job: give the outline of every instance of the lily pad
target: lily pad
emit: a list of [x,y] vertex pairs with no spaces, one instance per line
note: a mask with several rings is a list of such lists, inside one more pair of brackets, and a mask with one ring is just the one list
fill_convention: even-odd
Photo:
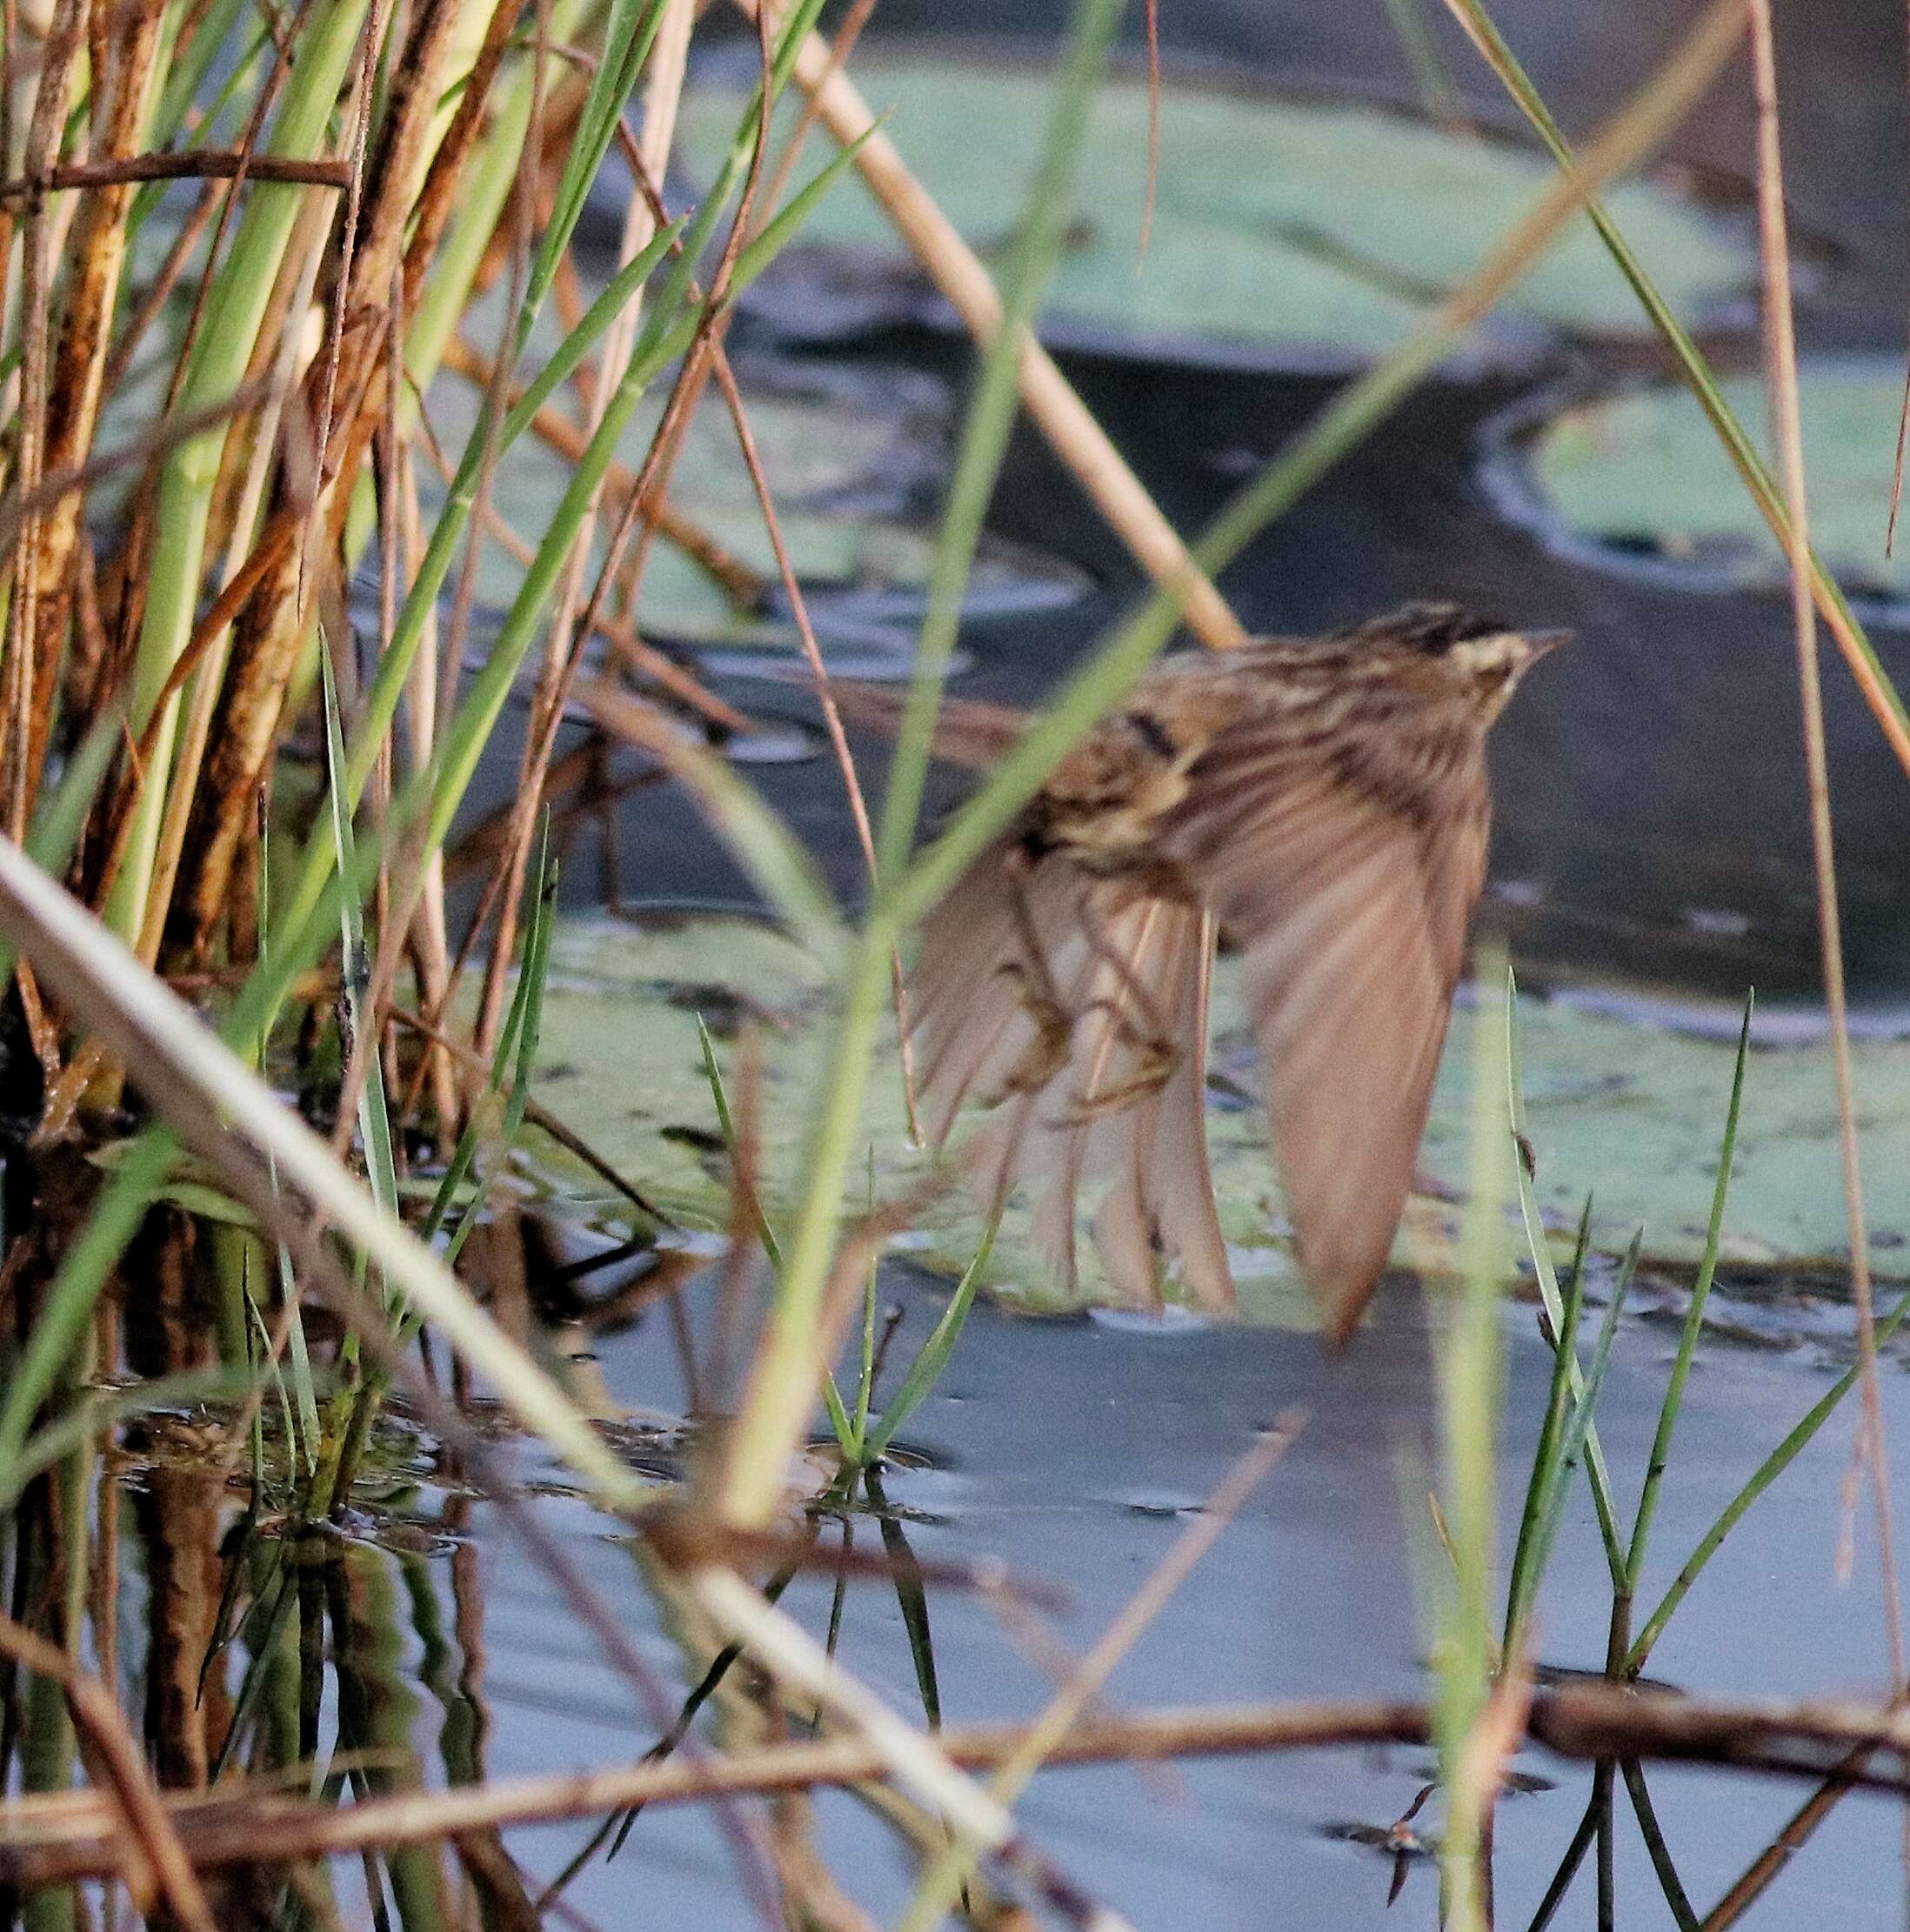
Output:
[[[819,637],[860,647],[910,635],[923,610],[935,545],[934,527],[912,512],[946,465],[946,424],[939,385],[872,379],[853,383],[822,378],[805,388],[745,384],[745,410],[785,545]],[[651,545],[637,615],[643,634],[661,640],[736,648],[789,649],[797,640],[757,493],[726,407],[712,384],[691,418],[673,474],[669,500],[761,586],[755,600],[740,598],[675,545],[660,538]],[[1075,566],[1045,553],[985,537],[978,550],[968,598],[972,612],[1013,612],[1062,606],[1085,593],[1089,579]],[[532,433],[524,436],[501,461],[492,498],[517,537],[533,547],[542,539],[575,472],[572,463]],[[429,413],[433,432],[447,451],[460,451],[477,422],[479,396],[465,378],[445,373],[431,387]],[[523,564],[494,539],[480,552],[477,598],[492,610],[507,607],[522,583]],[[662,416],[668,384],[661,383],[637,410],[619,444],[625,471],[638,471]],[[556,344],[541,324],[531,365]],[[614,513],[602,518],[595,564],[600,559]]]
[[[1666,384],[1506,421],[1496,434],[1486,479],[1503,507],[1556,545],[1607,565],[1714,587],[1775,585],[1786,580],[1786,560],[1697,402],[1682,384]],[[1905,381],[1901,358],[1853,357],[1813,360],[1800,371],[1800,398],[1813,541],[1847,590],[1879,598],[1900,597],[1910,588],[1910,561],[1883,553]],[[1721,384],[1729,406],[1765,447],[1766,391],[1761,377],[1746,375]]]
[[[1043,327],[1057,341],[1183,359],[1342,369],[1379,355],[1466,277],[1555,178],[1549,160],[1498,138],[1456,134],[1387,109],[1174,79],[1163,89],[1161,165],[1149,248],[1139,257],[1149,146],[1145,81],[1131,75],[1111,81],[1096,97],[1079,167],[1078,199]],[[1051,74],[1031,64],[926,48],[857,55],[851,73],[912,170],[972,247],[998,264],[1027,194],[1047,118]],[[859,182],[833,190],[762,289],[756,306],[797,336],[825,331],[815,310],[834,305],[846,322],[894,320],[907,293],[892,271],[905,257],[885,215]],[[1736,300],[1750,283],[1753,261],[1742,225],[1714,216],[1659,180],[1622,183],[1607,197],[1614,215],[1677,313],[1689,321]],[[1650,332],[1636,301],[1593,233],[1581,222],[1568,230],[1499,310],[1498,350],[1515,351],[1524,326],[1638,338]],[[678,158],[696,179],[708,181],[733,137],[752,78],[733,66],[703,70],[685,97]],[[826,133],[811,133],[796,178],[812,177],[834,148]],[[774,278],[791,260],[812,271],[799,284]],[[785,99],[777,132],[793,133],[797,104]]]
[[[801,1184],[805,1141],[832,1043],[831,990],[818,965],[785,936],[744,917],[696,914],[636,924],[601,916],[560,924],[544,1007],[537,1091],[542,1101],[690,1227],[721,1227],[728,1213],[727,1167],[696,1037],[698,1013],[725,1041],[751,1022],[762,1046],[762,1192],[772,1217],[791,1210]],[[1540,1200],[1562,1253],[1587,1191],[1596,1197],[1595,1239],[1606,1252],[1619,1250],[1641,1226],[1648,1260],[1687,1267],[1700,1256],[1735,1049],[1731,1042],[1679,1034],[1561,1003],[1525,999],[1521,1013],[1528,1111]],[[1821,1050],[1757,1051],[1751,1066],[1722,1252],[1729,1263],[1757,1268],[1835,1261],[1845,1244],[1831,1072]],[[1314,1314],[1294,1267],[1268,1150],[1258,1086],[1234,960],[1222,959],[1216,977],[1214,1067],[1206,1126],[1220,1212],[1247,1320],[1281,1326],[1311,1327]],[[1878,1275],[1910,1278],[1910,1042],[1865,1040],[1856,1046]],[[1421,1155],[1439,1194],[1414,1196],[1394,1252],[1399,1266],[1423,1270],[1450,1263],[1468,1162],[1470,1013],[1456,1017]],[[895,1054],[885,1050],[873,1076],[864,1129],[879,1198],[891,1198],[928,1174],[930,1160],[906,1140]],[[1073,1305],[1033,1252],[1026,1201],[1013,1200],[991,1260],[989,1285],[998,1295],[1041,1311]],[[905,1247],[915,1259],[955,1270],[967,1262],[983,1231],[976,1204],[954,1187],[930,1200]],[[557,1148],[536,1142],[537,1158],[568,1192],[618,1205]],[[1105,1294],[1084,1232],[1082,1294],[1091,1300]],[[866,1170],[858,1158],[851,1206],[866,1201]],[[735,1079],[734,1044],[721,1045],[726,1078]]]

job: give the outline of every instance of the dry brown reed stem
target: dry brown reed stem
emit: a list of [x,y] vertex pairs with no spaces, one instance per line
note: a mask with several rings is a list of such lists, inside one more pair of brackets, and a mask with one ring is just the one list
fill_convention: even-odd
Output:
[[[163,1795],[163,1808],[196,1869],[293,1862],[434,1840],[462,1831],[574,1819],[651,1805],[876,1782],[888,1775],[884,1755],[862,1738],[831,1735],[698,1762],[640,1762],[580,1773],[396,1794],[341,1808],[278,1794],[219,1789]],[[1910,1753],[1910,1717],[1893,1707],[1833,1701],[1713,1700],[1589,1680],[1533,1688],[1522,1737],[1569,1762],[1624,1761],[1705,1764],[1762,1776],[1816,1775],[1824,1754],[1860,1746],[1878,1755]],[[1215,1707],[1167,1707],[1079,1719],[1045,1755],[1048,1767],[1429,1743],[1432,1714],[1418,1699],[1353,1699]],[[20,1884],[60,1884],[126,1874],[126,1851],[111,1808],[94,1794],[63,1792],[14,1799],[0,1811],[0,1880]],[[972,1773],[999,1769],[1027,1747],[1027,1726],[992,1724],[945,1728],[936,1741],[952,1763]],[[1910,1773],[1896,1765],[1861,1774],[1866,1788],[1899,1795],[1910,1788]]]
[[[450,972],[444,853],[434,849],[427,859],[411,934],[415,980],[421,1002],[435,1011],[442,1010]],[[436,752],[437,725],[436,702],[438,673],[436,612],[425,612],[417,649],[407,675],[404,713],[409,767],[413,772],[428,770]],[[386,505],[384,514],[398,524],[398,558],[391,586],[394,600],[401,584],[408,595],[428,549],[417,491],[415,448],[407,444],[397,451],[397,505]],[[440,1157],[447,1160],[465,1115],[453,1058],[440,1046],[428,1047],[420,1073],[431,1079]],[[397,441],[397,405],[400,391],[395,381],[389,401],[394,441]],[[397,1117],[413,1118],[422,1084]],[[397,336],[393,336],[394,355],[402,349]],[[391,647],[388,638],[381,644],[381,654]]]
[[115,1868],[136,1899],[149,1906],[157,1894],[186,1932],[217,1932],[210,1909],[169,1811],[152,1782],[141,1748],[130,1732],[116,1699],[98,1679],[79,1670],[62,1651],[10,1618],[0,1614],[0,1651],[62,1688],[94,1775],[111,1794],[110,1835],[120,1850]]
[[344,189],[350,184],[350,169],[345,163],[257,155],[249,157],[233,150],[207,150],[159,152],[49,167],[0,182],[0,199],[20,199],[50,192],[113,189],[149,182],[183,179],[233,180],[242,172],[251,180]]
[[[15,572],[5,685],[3,824],[15,841],[23,839],[33,785],[34,719],[43,687],[50,708],[52,680],[37,660],[39,518],[29,514],[24,547]],[[33,196],[28,202],[22,243],[21,383],[16,458],[17,487],[29,492],[42,480],[48,436],[54,228],[43,196]],[[50,164],[63,141],[70,97],[89,9],[88,0],[57,0],[46,40],[24,155],[30,171]]]
[[[1020,393],[1031,417],[1147,575],[1179,601],[1187,627],[1212,648],[1236,648],[1248,642],[1247,633],[1053,361],[1030,332],[1022,342],[1019,358]],[[986,269],[913,177],[848,77],[836,70],[828,41],[812,33],[799,50],[794,73],[833,138],[842,144],[862,141],[854,163],[909,249],[985,350],[992,342],[1002,317],[1002,298]],[[785,10],[778,0],[736,0],[742,11],[754,17],[759,8],[778,24]]]
[[[1859,1334],[1862,1411],[1855,1452],[1867,1465],[1873,1494],[1893,1697],[1900,1702],[1910,1690],[1881,1401],[1848,1026],[1821,689],[1783,181],[1773,33],[1769,0],[1747,0],[1758,137],[1758,203],[1765,291],[1768,393],[1788,527],[1787,545],[1821,953],[1839,1119],[1839,1145]],[[1907,1886],[1910,1886],[1910,1808],[1901,1819]],[[1799,1819],[1800,1842],[1831,1808],[1827,1802],[1806,1828]]]
[[[45,441],[39,465],[42,477],[72,471],[86,461],[97,427],[112,314],[118,297],[126,255],[126,226],[133,199],[130,186],[110,186],[84,198],[70,237],[63,311],[46,394]],[[73,614],[76,558],[80,541],[82,498],[76,492],[58,498],[35,525],[22,566],[22,582],[31,585],[30,652],[35,687],[24,753],[24,805],[30,812],[37,792],[50,727],[63,645]],[[109,168],[130,153],[142,136],[165,8],[162,0],[138,0],[117,19],[107,40],[105,66],[96,68],[90,107],[96,148],[105,158],[86,165]]]
[[456,191],[464,167],[484,130],[491,90],[515,29],[519,10],[501,3],[494,8],[483,41],[464,83],[451,123],[435,150],[417,199],[404,258],[404,306],[408,314],[416,310],[427,271],[456,205]]

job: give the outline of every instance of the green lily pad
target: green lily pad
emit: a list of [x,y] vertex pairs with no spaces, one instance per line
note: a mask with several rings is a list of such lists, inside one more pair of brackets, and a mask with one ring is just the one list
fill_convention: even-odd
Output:
[[[785,544],[819,633],[912,622],[924,602],[934,552],[935,530],[905,513],[911,488],[937,475],[946,461],[940,410],[921,426],[922,398],[872,382],[858,387],[835,383],[799,392],[746,384],[745,409]],[[793,647],[798,633],[782,612],[779,571],[752,480],[720,392],[711,384],[690,422],[672,478],[671,502],[758,581],[766,592],[760,608],[738,605],[709,572],[662,538],[651,545],[637,615],[643,633],[672,640],[726,646]],[[980,545],[969,594],[972,607],[1019,610],[1070,603],[1089,586],[1085,574],[1063,560],[987,537]],[[539,543],[574,476],[574,465],[532,433],[525,435],[501,460],[492,497],[518,538]],[[479,396],[464,377],[444,373],[431,386],[429,413],[433,432],[449,452],[459,452],[477,423]],[[500,543],[487,541],[480,553],[476,596],[493,610],[508,606],[522,582],[523,566]],[[661,383],[639,405],[619,442],[619,457],[627,471],[638,471],[664,409],[668,384]],[[526,363],[534,367],[558,340],[546,318]],[[601,559],[615,514],[602,518],[593,565]]]
[[[1498,139],[1453,134],[1393,110],[1173,80],[1163,89],[1160,172],[1150,245],[1137,266],[1147,167],[1149,108],[1145,82],[1130,76],[1109,82],[1096,98],[1079,168],[1077,205],[1043,324],[1057,339],[1175,357],[1345,367],[1381,354],[1475,269],[1555,177],[1549,160]],[[1047,117],[1051,76],[1037,67],[937,50],[857,54],[851,73],[913,172],[977,251],[998,263],[1025,199]],[[1675,311],[1688,321],[1742,294],[1754,265],[1745,233],[1653,179],[1620,184],[1607,197],[1613,212]],[[1519,322],[1606,337],[1640,338],[1651,332],[1634,297],[1591,229],[1573,225],[1503,304],[1500,350],[1512,349]],[[832,190],[785,258],[814,262],[820,247],[861,265],[860,283],[875,319],[903,252],[885,215],[859,183]],[[678,158],[698,180],[709,180],[734,135],[751,81],[733,69],[701,74],[685,96]],[[811,283],[779,305],[771,273],[758,305],[798,334],[811,332],[831,292]],[[796,178],[812,177],[834,146],[822,131],[811,134]],[[785,99],[778,133],[793,132],[796,103]]]
[[[1786,580],[1786,560],[1696,400],[1685,386],[1666,384],[1588,402],[1513,429],[1489,474],[1506,507],[1551,538],[1607,562],[1715,584],[1766,586]],[[1813,361],[1800,371],[1800,399],[1813,542],[1847,589],[1899,596],[1910,585],[1910,566],[1900,546],[1893,558],[1883,554],[1905,379],[1900,358],[1855,357]],[[1720,385],[1733,411],[1767,451],[1766,386],[1760,377],[1742,375]]]
[[[832,1044],[831,991],[817,962],[781,933],[742,917],[695,915],[644,924],[592,917],[559,925],[544,1006],[536,1091],[540,1100],[690,1227],[721,1228],[728,1217],[727,1168],[696,1035],[699,1011],[720,1039],[751,1021],[762,1046],[762,1190],[771,1216],[787,1213],[798,1196],[805,1138]],[[1642,1227],[1648,1260],[1688,1267],[1700,1256],[1735,1046],[1559,1004],[1526,999],[1520,1006],[1530,1134],[1538,1160],[1538,1193],[1561,1253],[1588,1190],[1595,1196],[1594,1236],[1601,1249],[1615,1253]],[[1845,1246],[1831,1070],[1821,1050],[1758,1051],[1750,1067],[1722,1253],[1731,1264],[1759,1267],[1836,1260]],[[1281,1326],[1312,1327],[1314,1314],[1294,1267],[1259,1106],[1218,1098],[1206,1122],[1217,1196],[1246,1320]],[[1910,1041],[1861,1041],[1855,1046],[1878,1275],[1910,1280]],[[1422,1168],[1448,1198],[1413,1197],[1394,1252],[1399,1266],[1423,1270],[1450,1263],[1468,1162],[1471,1014],[1457,1014],[1422,1151]],[[930,1160],[907,1142],[893,1049],[877,1066],[864,1125],[878,1199],[891,1199],[929,1173]],[[1029,1205],[1012,1200],[988,1271],[992,1292],[1034,1310],[1073,1306],[1028,1239]],[[973,1253],[983,1228],[974,1201],[953,1187],[930,1200],[904,1247],[928,1264],[958,1270]],[[1220,961],[1214,999],[1216,1087],[1257,1090],[1236,961]],[[619,1202],[558,1149],[531,1136],[538,1164],[614,1219]],[[1105,1294],[1084,1228],[1081,1290],[1089,1300]],[[858,1158],[850,1206],[866,1203],[866,1168]],[[735,1080],[734,1045],[719,1045],[727,1079]]]

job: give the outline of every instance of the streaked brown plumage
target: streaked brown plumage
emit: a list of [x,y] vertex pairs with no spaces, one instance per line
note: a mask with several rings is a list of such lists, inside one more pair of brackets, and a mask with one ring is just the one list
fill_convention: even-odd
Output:
[[[1209,982],[1217,928],[1239,945],[1298,1253],[1334,1340],[1348,1334],[1379,1276],[1402,1213],[1485,863],[1489,816],[1484,737],[1522,673],[1559,635],[1519,633],[1440,605],[1415,605],[1323,640],[1265,640],[1235,654],[1176,656],[1154,666],[1126,705],[1065,759],[1012,828],[975,860],[926,922],[911,985],[912,1032],[925,1125],[939,1143],[965,1103],[992,1110],[964,1154],[985,1198],[1025,1181],[1039,1192],[1036,1231],[1053,1267],[1074,1280],[1076,1200],[1087,1185],[1106,1183],[1092,1228],[1110,1280],[1136,1302],[1157,1301],[1164,1268],[1200,1307],[1229,1308],[1234,1294],[1207,1169],[1203,1114]],[[937,755],[985,771],[1017,739],[1025,720],[1008,708],[954,700],[943,710]]]

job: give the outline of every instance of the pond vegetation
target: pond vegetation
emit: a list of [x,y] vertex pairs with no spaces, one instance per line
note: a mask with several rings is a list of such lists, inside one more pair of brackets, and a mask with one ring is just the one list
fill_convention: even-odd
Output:
[[[1905,1794],[1910,1734],[1887,1473],[1909,1227],[1894,1183],[1907,1151],[1901,1030],[1846,1014],[1815,626],[1852,672],[1865,733],[1910,772],[1910,720],[1838,576],[1888,598],[1865,526],[1900,480],[1875,431],[1897,378],[1796,360],[1790,276],[1820,257],[1786,231],[1766,0],[1716,0],[1576,153],[1478,0],[1451,0],[1453,62],[1504,92],[1503,124],[1469,122],[1412,1],[1392,6],[1426,112],[1125,68],[1117,0],[1079,0],[1052,61],[858,43],[868,5],[679,0],[50,2],[4,19],[0,1006],[0,1913],[35,1932],[95,1926],[1077,1925],[1254,1917],[1279,1868],[1326,1888],[1311,1922],[1363,1924],[1436,1861],[1404,1909],[1447,1925],[1783,1922],[1813,1884],[1900,1909],[1888,1843],[1847,1836],[1848,1793]],[[1542,495],[1577,568],[1726,556],[1716,592],[1792,592],[1810,796],[1796,800],[1825,1007],[1646,1027],[1624,1003],[1521,991],[1498,939],[1481,936],[1377,1320],[1326,1362],[1270,1167],[1233,961],[1218,976],[1205,1122],[1242,1327],[1052,1279],[1018,1195],[985,1213],[918,1140],[894,1006],[918,920],[1184,625],[1202,649],[1248,634],[1228,569],[1426,391],[1486,418],[1500,511]],[[1245,375],[1306,405],[1272,452],[1224,449],[1233,494],[1190,543],[1082,400],[1062,351]],[[1831,1699],[1727,1616],[1742,1549],[1801,1591],[1804,1510],[1860,1581],[1870,1695]],[[1081,645],[1016,747],[939,816],[932,726],[946,681],[1013,627],[1056,622]],[[753,896],[751,913],[571,911],[592,839],[614,899],[619,846],[689,800]],[[1117,591],[1054,529],[995,526],[1017,424],[1039,438],[1125,572]],[[1699,197],[1652,160],[1698,103],[1733,87],[1762,112],[1741,192]],[[1349,1587],[1369,1546],[1411,1556],[1417,1630],[1401,1638]],[[906,685],[892,749],[845,731],[831,675]],[[1294,1619],[1221,1569],[1243,1542],[1305,1577]],[[1156,1802],[1212,1757],[1240,1767],[1204,1828]],[[775,808],[771,774],[799,759],[831,774],[802,812]],[[1696,1624],[1699,1688],[1646,1674]],[[1857,1672],[1840,1613],[1821,1608],[1824,1659]],[[1304,1808],[1305,1855],[1267,1829],[1272,1804]]]

